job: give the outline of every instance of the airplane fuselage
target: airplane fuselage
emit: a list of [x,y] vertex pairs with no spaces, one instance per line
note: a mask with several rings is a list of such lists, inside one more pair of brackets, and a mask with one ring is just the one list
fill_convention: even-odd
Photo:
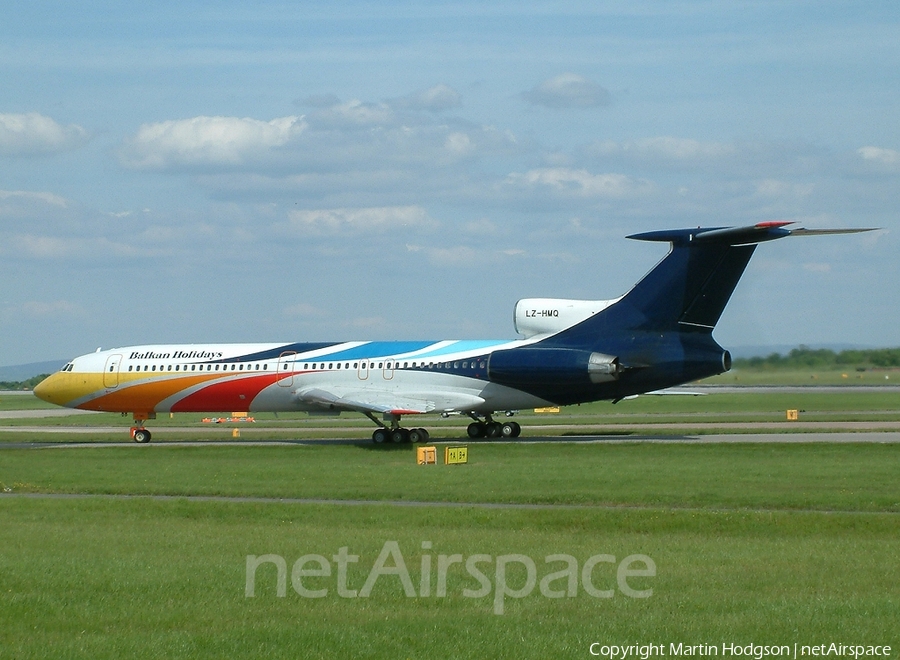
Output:
[[670,253],[624,296],[611,300],[527,299],[518,302],[513,317],[522,339],[503,341],[429,341],[233,344],[190,344],[134,346],[101,351],[79,357],[35,387],[36,396],[59,405],[87,410],[134,413],[134,438],[142,443],[151,439],[142,422],[164,412],[259,412],[306,411],[312,413],[359,412],[381,427],[372,435],[375,442],[428,439],[425,429],[406,430],[399,427],[400,416],[431,413],[460,413],[474,418],[467,432],[473,437],[504,435],[515,438],[521,430],[518,424],[493,422],[491,414],[535,407],[621,399],[729,371],[732,357],[712,339],[712,332],[758,243],[796,234],[846,233],[859,230],[787,230],[787,222],[764,222],[751,227],[672,230],[635,235],[638,240],[670,242]]

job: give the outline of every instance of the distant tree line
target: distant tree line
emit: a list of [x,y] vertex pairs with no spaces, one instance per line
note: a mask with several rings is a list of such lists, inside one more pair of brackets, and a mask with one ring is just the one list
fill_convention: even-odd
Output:
[[765,357],[734,359],[734,368],[771,369],[807,369],[850,368],[863,369],[900,367],[900,348],[858,350],[854,349],[837,352],[829,349],[812,349],[802,344],[785,355],[773,353]]
[[49,376],[49,374],[42,374],[23,381],[0,381],[0,390],[12,391],[15,390],[31,390],[36,385]]

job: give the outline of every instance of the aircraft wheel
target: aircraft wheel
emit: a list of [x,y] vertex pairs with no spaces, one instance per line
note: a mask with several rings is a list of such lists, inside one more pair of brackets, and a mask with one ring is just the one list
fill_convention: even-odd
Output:
[[423,428],[417,428],[409,431],[409,438],[410,442],[415,443],[422,443],[427,442],[429,438],[429,434],[427,430]]
[[372,437],[373,442],[377,444],[382,444],[386,442],[389,438],[389,433],[387,429],[382,428],[378,428],[373,432]]
[[410,433],[408,429],[402,428],[391,430],[390,434],[390,438],[393,443],[401,443],[410,441]]
[[502,437],[507,438],[515,438],[519,436],[521,432],[521,428],[519,424],[515,422],[507,422],[502,424],[501,429],[501,433]]
[[150,443],[152,436],[149,430],[143,429],[136,429],[133,434],[133,438],[135,442],[144,444],[145,443]]
[[501,437],[502,433],[502,425],[498,422],[492,422],[487,424],[486,429],[486,437],[491,438],[496,438]]
[[470,438],[474,439],[481,438],[485,437],[486,433],[485,423],[480,422],[473,422],[468,425],[467,430],[467,434]]

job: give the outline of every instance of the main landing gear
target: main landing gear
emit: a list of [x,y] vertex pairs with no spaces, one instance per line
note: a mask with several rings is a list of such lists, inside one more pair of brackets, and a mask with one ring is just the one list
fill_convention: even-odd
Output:
[[423,428],[408,429],[400,427],[400,415],[385,415],[385,419],[391,422],[390,428],[386,426],[381,422],[371,413],[364,413],[380,427],[374,431],[372,435],[373,442],[377,444],[392,443],[422,443],[427,442],[430,436],[427,430]]
[[490,414],[485,415],[483,420],[480,419],[473,413],[469,415],[475,420],[467,426],[467,433],[469,437],[473,439],[482,438],[517,438],[521,433],[521,426],[516,422],[498,422],[493,420]]

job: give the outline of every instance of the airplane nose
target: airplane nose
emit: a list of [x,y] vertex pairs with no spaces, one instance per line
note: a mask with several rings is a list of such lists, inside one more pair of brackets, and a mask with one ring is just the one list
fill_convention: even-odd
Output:
[[54,381],[58,381],[58,374],[52,374],[36,385],[33,389],[33,394],[40,399],[50,403],[59,404],[54,395],[58,393],[58,389],[56,386]]

